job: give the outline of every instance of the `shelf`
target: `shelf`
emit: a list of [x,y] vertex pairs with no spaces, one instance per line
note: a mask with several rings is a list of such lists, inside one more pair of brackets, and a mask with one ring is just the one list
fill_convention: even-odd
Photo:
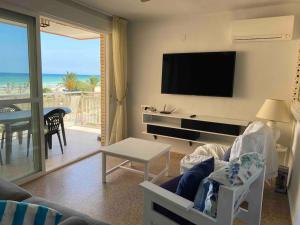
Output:
[[150,112],[144,111],[142,114],[142,121],[145,126],[146,124],[146,129],[143,133],[145,134],[177,140],[185,141],[190,143],[207,144],[214,143],[227,145],[231,145],[236,137],[242,133],[248,125],[249,121],[233,119],[229,118],[223,118],[208,116],[197,116],[193,118],[190,118],[190,115],[184,114],[175,113],[169,114],[162,114],[158,112]]
[[199,130],[184,128],[183,128],[179,125],[178,124],[164,121],[160,121],[154,122],[150,121],[152,122],[143,122],[143,124],[150,125],[165,127],[171,128],[182,129],[180,130],[195,131],[201,133],[212,134],[216,135],[229,137],[236,138],[237,136],[238,135],[222,134],[224,133],[211,132],[207,131]]
[[166,114],[162,114],[158,112],[151,112],[143,111],[143,114],[152,116],[174,118],[181,119],[185,119],[202,121],[220,123],[229,124],[231,125],[248,126],[249,122],[250,121],[244,120],[235,119],[229,118],[224,118],[211,116],[203,115],[197,115],[196,117],[192,118],[190,118],[190,114],[182,114],[178,113]]
[[166,121],[153,121],[149,122],[145,121],[147,122],[143,122],[143,124],[150,125],[152,125],[164,127],[168,127],[173,128],[182,129],[180,125],[180,124],[170,122]]
[[181,138],[174,137],[170,136],[157,134],[153,133],[151,133],[144,131],[143,134],[155,136],[159,137],[163,137],[176,140],[180,140],[194,143],[203,144],[211,144],[213,143],[225,145],[232,145],[233,141],[231,142],[229,141],[219,140],[215,138],[203,137],[201,137],[197,140],[192,140]]

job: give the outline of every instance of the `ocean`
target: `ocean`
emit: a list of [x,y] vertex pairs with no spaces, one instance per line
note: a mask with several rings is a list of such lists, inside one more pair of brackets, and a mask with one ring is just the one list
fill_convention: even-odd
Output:
[[[21,86],[26,85],[29,81],[29,74],[23,73],[6,73],[0,72],[0,88],[3,88],[9,86],[7,85]],[[55,87],[62,84],[63,80],[63,78],[65,74],[42,74],[42,77],[43,87]],[[77,74],[77,79],[81,81],[85,81],[89,79],[91,77],[96,75],[87,75]]]

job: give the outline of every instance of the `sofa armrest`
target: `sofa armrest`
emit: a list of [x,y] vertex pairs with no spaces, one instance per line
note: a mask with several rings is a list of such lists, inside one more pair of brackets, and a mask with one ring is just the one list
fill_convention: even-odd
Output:
[[71,217],[65,220],[58,224],[61,225],[89,225],[88,223],[78,217],[74,216],[72,217]]
[[159,198],[163,201],[167,202],[174,205],[175,206],[185,210],[188,211],[194,206],[194,203],[182,197],[156,185],[148,181],[145,181],[139,185],[145,188],[143,189],[149,193],[145,193],[145,195],[150,194],[152,194],[158,197]]
[[9,200],[18,201],[22,201],[31,197],[32,195],[24,189],[14,184],[3,179],[0,179],[0,200]]

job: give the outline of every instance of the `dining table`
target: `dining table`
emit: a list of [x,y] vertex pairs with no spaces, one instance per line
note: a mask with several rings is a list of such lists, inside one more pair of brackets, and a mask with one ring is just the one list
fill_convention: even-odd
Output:
[[[21,111],[7,112],[0,113],[0,124],[3,124],[5,132],[5,146],[6,156],[5,158],[6,164],[9,164],[11,159],[12,147],[12,131],[11,126],[16,123],[21,122],[30,122],[31,120],[31,110],[19,110]],[[71,113],[71,109],[68,107],[45,107],[43,110],[43,114],[44,116],[51,111],[56,109],[60,109],[64,110],[66,114],[67,114]],[[65,131],[64,126],[64,122],[62,121],[61,127],[62,126],[63,139],[65,146],[66,144]]]

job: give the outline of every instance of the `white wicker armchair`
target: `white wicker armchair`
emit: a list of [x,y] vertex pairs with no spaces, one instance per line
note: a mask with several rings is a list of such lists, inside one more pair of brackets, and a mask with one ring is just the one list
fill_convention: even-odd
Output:
[[[257,176],[251,178],[247,184],[237,187],[230,188],[225,186],[220,186],[219,193],[219,197],[217,209],[217,217],[213,218],[193,208],[194,203],[154,184],[145,180],[141,185],[144,191],[144,213],[143,217],[144,221],[144,225],[180,225],[171,219],[164,216],[155,210],[153,206],[157,204],[172,212],[188,221],[192,224],[199,225],[233,225],[234,220],[238,219],[244,222],[248,225],[260,225],[264,183],[265,167],[258,174]],[[243,200],[248,203],[247,210],[240,205],[239,204],[236,211],[234,206],[236,194],[240,192],[240,189],[249,189],[249,192]]]

